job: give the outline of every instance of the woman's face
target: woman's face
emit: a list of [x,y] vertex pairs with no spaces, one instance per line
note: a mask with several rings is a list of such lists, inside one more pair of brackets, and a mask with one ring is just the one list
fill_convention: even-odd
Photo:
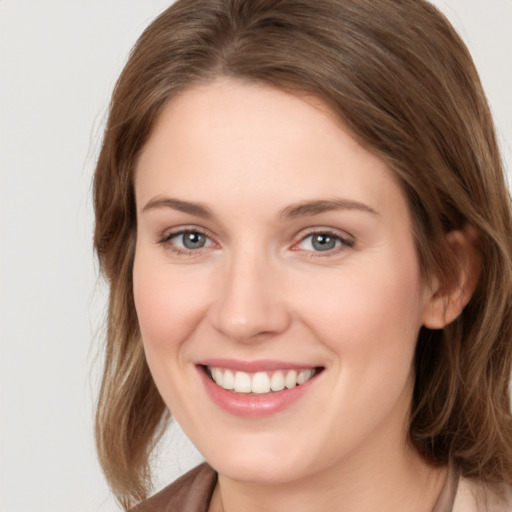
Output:
[[392,172],[381,161],[359,145],[319,102],[309,102],[269,87],[227,80],[189,89],[166,105],[140,158],[136,171],[137,239],[133,276],[136,308],[148,364],[163,399],[190,439],[219,473],[243,481],[289,482],[332,467],[347,468],[376,456],[405,450],[407,419],[413,387],[412,363],[416,340],[430,297],[420,272],[406,200]]

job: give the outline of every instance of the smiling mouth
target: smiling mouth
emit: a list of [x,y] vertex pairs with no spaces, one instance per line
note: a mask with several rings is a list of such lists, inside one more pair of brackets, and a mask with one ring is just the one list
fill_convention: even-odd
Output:
[[241,371],[235,371],[218,367],[208,366],[203,366],[206,373],[210,378],[214,382],[220,387],[224,389],[235,393],[264,395],[279,392],[287,389],[291,389],[301,385],[308,381],[323,370],[323,367],[319,367],[304,369],[287,369],[272,371],[263,371],[252,373]]

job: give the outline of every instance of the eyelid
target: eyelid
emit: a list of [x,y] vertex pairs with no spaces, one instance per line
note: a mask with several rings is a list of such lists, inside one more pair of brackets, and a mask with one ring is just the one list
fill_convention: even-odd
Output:
[[[297,251],[302,251],[308,254],[309,257],[326,257],[336,255],[349,249],[354,247],[355,243],[354,237],[343,231],[331,228],[325,228],[320,227],[316,228],[311,228],[303,231],[297,236],[298,240],[292,244],[292,250]],[[316,234],[323,234],[334,238],[341,242],[341,246],[325,251],[317,251],[298,248],[298,245],[305,241],[308,238]]]
[[[180,255],[198,255],[205,250],[209,250],[213,247],[218,245],[210,234],[204,229],[197,226],[192,226],[181,226],[165,230],[158,238],[156,242],[171,252]],[[198,233],[204,236],[211,243],[206,246],[195,249],[189,249],[176,246],[170,242],[174,238],[186,233]]]
[[[355,241],[354,237],[346,232],[332,228],[315,227],[302,230],[296,237],[295,241],[292,245],[291,250],[304,253],[311,257],[327,257],[336,255],[355,246]],[[180,255],[186,255],[195,256],[201,254],[206,250],[210,250],[219,246],[212,235],[205,229],[198,226],[190,225],[176,227],[163,231],[156,242],[171,252]],[[340,246],[323,251],[318,251],[305,249],[297,247],[308,238],[317,234],[323,234],[334,238],[341,243]],[[200,233],[209,241],[208,245],[194,249],[188,249],[184,247],[179,247],[169,242],[174,238],[187,233],[193,233],[195,232]]]

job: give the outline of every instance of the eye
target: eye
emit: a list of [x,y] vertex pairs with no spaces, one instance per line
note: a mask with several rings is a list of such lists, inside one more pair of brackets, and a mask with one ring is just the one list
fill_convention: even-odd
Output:
[[197,251],[214,245],[213,241],[204,233],[198,230],[190,229],[182,230],[168,234],[161,242],[172,251],[180,254],[184,253]]
[[319,231],[317,232],[311,233],[304,237],[300,241],[296,246],[296,249],[320,253],[336,253],[347,248],[353,247],[354,243],[353,241],[340,235],[326,231]]

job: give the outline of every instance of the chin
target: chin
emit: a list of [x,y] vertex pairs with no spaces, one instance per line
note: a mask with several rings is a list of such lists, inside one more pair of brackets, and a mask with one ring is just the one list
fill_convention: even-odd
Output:
[[261,458],[257,461],[251,460],[247,457],[241,457],[236,460],[222,460],[218,464],[212,463],[212,467],[221,475],[235,481],[248,483],[263,484],[284,484],[299,479],[302,473],[298,467],[291,468],[281,462],[276,461],[274,457],[270,456],[266,458]]
[[295,453],[298,448],[287,447],[285,443],[280,443],[280,448],[275,450],[273,446],[262,446],[262,443],[246,443],[237,445],[230,443],[228,448],[219,444],[217,449],[207,451],[203,454],[206,460],[219,474],[236,481],[251,483],[273,484],[290,482],[301,478],[308,472],[307,465],[302,458],[306,455],[302,449],[300,453]]

